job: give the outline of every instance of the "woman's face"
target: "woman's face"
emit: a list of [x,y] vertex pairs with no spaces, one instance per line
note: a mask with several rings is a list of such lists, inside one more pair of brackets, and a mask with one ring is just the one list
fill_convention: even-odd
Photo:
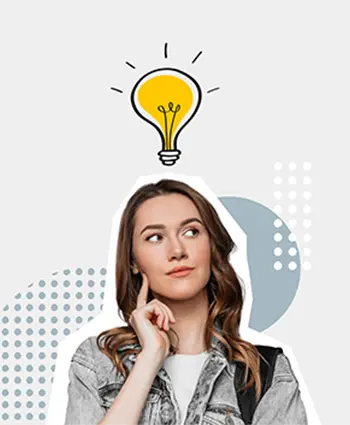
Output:
[[[163,298],[174,300],[190,299],[195,296],[205,288],[209,280],[211,268],[210,243],[209,236],[195,204],[186,196],[179,194],[170,194],[156,197],[145,201],[138,209],[135,218],[135,225],[133,236],[134,273],[143,272],[147,275],[150,288],[156,297],[157,293]],[[190,271],[174,274],[168,274],[172,269],[181,266],[191,267]]]

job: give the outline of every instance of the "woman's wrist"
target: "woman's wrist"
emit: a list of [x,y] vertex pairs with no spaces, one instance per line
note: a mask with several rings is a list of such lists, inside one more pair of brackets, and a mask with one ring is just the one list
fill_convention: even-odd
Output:
[[136,362],[144,363],[148,368],[150,367],[155,369],[158,371],[161,366],[162,366],[163,362],[163,361],[162,357],[160,353],[143,350],[138,354]]

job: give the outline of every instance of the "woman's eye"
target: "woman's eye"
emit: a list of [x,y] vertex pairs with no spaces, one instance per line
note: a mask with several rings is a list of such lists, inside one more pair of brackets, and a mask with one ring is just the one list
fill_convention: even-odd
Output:
[[147,241],[156,242],[157,242],[157,239],[154,238],[161,238],[161,235],[157,234],[153,234],[155,235],[152,235],[146,238]]
[[196,236],[199,232],[197,229],[193,228],[194,229],[189,229],[184,233],[187,234],[189,232],[193,232],[194,235],[192,236]]

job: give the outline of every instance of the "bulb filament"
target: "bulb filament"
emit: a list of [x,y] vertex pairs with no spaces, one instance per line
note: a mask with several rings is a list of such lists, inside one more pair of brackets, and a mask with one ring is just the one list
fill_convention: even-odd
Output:
[[[168,105],[169,109],[167,111],[163,105],[159,105],[157,109],[164,114],[165,139],[165,149],[167,150],[171,150],[171,145],[173,129],[176,116],[177,112],[181,109],[181,105],[179,104],[175,107],[175,111],[173,108],[174,106],[173,102],[169,102]],[[173,114],[172,119],[170,125],[170,129],[168,129],[168,119],[167,115],[170,111]]]

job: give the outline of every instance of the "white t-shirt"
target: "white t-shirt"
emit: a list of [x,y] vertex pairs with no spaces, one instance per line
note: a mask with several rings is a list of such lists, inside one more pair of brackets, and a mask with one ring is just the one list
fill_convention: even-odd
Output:
[[186,414],[188,405],[191,399],[201,372],[203,365],[209,353],[205,351],[199,354],[177,354],[167,357],[163,365],[170,377],[174,388],[176,398],[180,407],[181,419],[181,424],[183,424]]

